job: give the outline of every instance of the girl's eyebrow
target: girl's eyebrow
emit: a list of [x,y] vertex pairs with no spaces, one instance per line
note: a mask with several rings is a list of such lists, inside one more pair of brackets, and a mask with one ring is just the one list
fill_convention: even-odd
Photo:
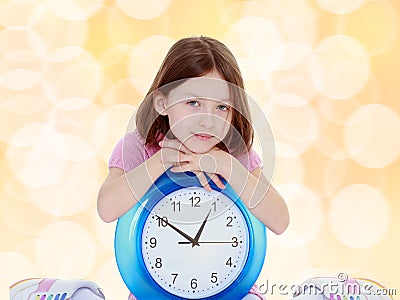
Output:
[[184,93],[182,96],[186,99],[198,98],[208,100],[212,100],[220,102],[224,102],[229,104],[231,103],[231,99],[230,98],[224,99],[211,98],[211,97],[202,96],[191,93]]

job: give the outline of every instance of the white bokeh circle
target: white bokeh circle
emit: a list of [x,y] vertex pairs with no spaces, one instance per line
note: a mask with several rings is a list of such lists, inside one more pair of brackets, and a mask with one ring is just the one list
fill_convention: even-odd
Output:
[[9,0],[7,1],[3,1],[0,5],[0,24],[8,28],[21,28],[29,26],[29,20],[36,5],[38,5],[39,0],[33,1],[13,1]]
[[[8,228],[2,234],[3,240],[7,241],[7,247],[12,247],[14,250],[15,244],[19,239],[15,239],[16,236],[32,237],[38,235],[45,226],[46,228],[48,221],[48,215],[40,210],[33,204],[28,202],[28,190],[25,186],[12,177],[2,181],[3,188],[0,191],[0,218],[4,228]],[[29,218],[27,218],[27,214],[29,211]],[[33,223],[32,220],[36,220]]]
[[0,100],[0,140],[7,143],[16,130],[23,126],[33,122],[45,122],[50,109],[50,106],[46,99],[43,98],[31,91],[32,92],[18,94],[7,97]]
[[400,131],[400,119],[397,113],[387,106],[380,104],[369,104],[360,107],[351,114],[346,124],[344,133],[346,149],[351,158],[361,165],[368,168],[383,168],[397,160],[400,153],[400,140],[392,135]]
[[353,12],[359,9],[366,1],[367,0],[334,0],[336,1],[328,0],[316,0],[317,3],[324,9],[332,13],[339,14],[348,14]]
[[16,69],[10,70],[4,73],[0,74],[0,86],[13,90],[25,90],[30,88],[38,82],[41,75],[34,71],[29,69],[18,68]]
[[115,143],[124,135],[125,131],[125,127],[136,108],[135,106],[126,104],[118,104],[104,110],[95,120],[93,125],[92,138],[94,145],[95,150],[102,160],[107,163],[110,157],[110,154],[115,146]]
[[88,19],[95,14],[103,7],[105,0],[58,0],[56,1],[48,1],[49,4],[54,13],[63,19],[71,21],[84,21]]
[[28,69],[38,72],[43,68],[43,62],[48,52],[48,42],[39,32],[29,28],[7,28],[0,31],[0,52],[3,56],[0,66],[1,72],[18,68]]
[[[70,46],[85,47],[89,34],[89,28],[90,24],[85,20],[76,20],[72,21],[61,18],[55,13],[50,4],[55,5],[59,2],[57,1],[42,1],[35,6],[29,21],[30,25],[29,30],[34,30],[45,43],[46,54],[45,58],[52,52],[57,49]],[[93,0],[88,0],[86,3]]]
[[104,51],[101,55],[99,59],[100,65],[105,69],[107,68],[118,67],[119,64],[124,64],[124,67],[126,62],[126,61],[135,46],[131,44],[125,44],[118,43]]
[[357,108],[361,106],[365,103],[365,99],[361,100],[357,98],[350,98],[345,100],[339,101],[323,96],[318,98],[318,110],[323,114],[324,118],[336,124],[341,126],[345,125],[345,124],[349,117]]
[[68,46],[68,47],[57,49],[51,53],[48,58],[48,63],[44,74],[49,82],[54,88],[57,95],[58,101],[70,98],[83,98],[93,100],[98,96],[101,91],[104,81],[104,73],[102,67],[94,56],[89,52],[82,48],[74,46]]
[[[112,105],[125,104],[139,105],[142,97],[142,94],[138,92],[138,90],[134,87],[132,83],[132,79],[128,78],[125,78],[114,82],[109,86],[104,88],[102,95],[102,100],[104,104],[112,106]],[[143,88],[142,92],[145,90]]]
[[295,95],[304,99],[304,101],[310,102],[311,100],[315,98],[318,93],[317,88],[313,85],[310,69],[311,56],[303,61],[296,65],[291,68],[275,72],[272,73],[270,78],[264,81],[264,85],[267,90],[271,93],[271,96],[274,96],[282,94],[291,95]]
[[304,61],[305,61],[312,51],[310,47],[304,44],[291,42],[292,43],[285,43],[277,46],[271,50],[270,57],[270,63],[272,71],[281,71],[293,68],[299,65]]
[[353,184],[342,189],[333,197],[328,216],[328,220],[332,231],[338,240],[348,247],[353,248],[370,248],[380,241],[384,237],[388,230],[391,217],[390,212],[390,208],[384,195],[377,189],[371,185],[363,184]]
[[269,100],[264,106],[264,109],[274,131],[274,135],[277,141],[290,144],[293,150],[295,150],[298,155],[307,151],[315,141],[320,130],[320,120],[316,111],[313,106],[300,96],[296,95],[289,95],[276,95]]
[[282,142],[276,142],[276,163],[274,177],[274,185],[279,185],[296,182],[297,183],[303,183],[306,174],[305,169],[305,164],[303,160],[291,146]]
[[166,54],[167,50],[173,43],[172,39],[163,35],[155,35],[146,38],[138,43],[132,50],[130,54],[128,66],[130,80],[139,93],[145,95],[151,84],[154,76],[157,72],[163,58]]
[[313,82],[317,89],[324,95],[333,99],[341,100],[352,97],[361,91],[368,82],[370,74],[370,69],[369,54],[363,45],[352,37],[344,35],[339,34],[330,36],[322,41],[316,46],[311,66],[311,73]]
[[[37,271],[33,262],[30,257],[22,253],[15,251],[5,251],[0,253],[0,258],[1,272],[3,279],[0,285],[0,295],[9,295],[9,286],[23,279],[33,277],[37,277]],[[8,296],[3,296],[8,299]]]
[[145,1],[137,0],[117,0],[116,3],[119,8],[127,15],[132,18],[142,20],[149,20],[158,17],[164,13],[169,7],[172,1],[173,0],[149,0]]
[[54,145],[54,149],[57,154],[63,159],[67,161],[78,162],[82,162],[86,160],[90,159],[94,157],[95,153],[88,141],[82,137],[78,135],[67,133],[58,133],[59,143],[56,145]]
[[266,18],[253,16],[248,16],[240,19],[233,24],[227,34],[225,39],[227,44],[233,51],[238,62],[242,69],[243,77],[249,80],[263,80],[269,77],[272,70],[276,68],[276,64],[269,59],[270,55],[275,48],[283,42],[283,37],[276,23],[272,20]]
[[68,221],[59,221],[50,224],[45,228],[40,236],[36,239],[35,246],[34,257],[37,265],[41,272],[49,277],[56,276],[53,278],[85,278],[92,270],[96,256],[96,247],[91,235],[85,227],[77,223]]
[[101,108],[89,99],[77,97],[72,97],[60,101],[53,105],[51,110],[48,115],[48,123],[54,130],[56,132],[60,143],[53,145],[54,151],[62,158],[68,161],[78,161],[90,159],[95,155],[95,146],[96,144],[92,137],[95,126],[95,122],[101,114]]
[[10,168],[11,172],[16,178],[27,186],[36,187],[42,187],[57,182],[61,177],[67,164],[58,155],[54,150],[54,145],[59,144],[59,139],[51,127],[43,123],[31,123],[18,129],[10,139],[9,146],[6,153],[6,160]]
[[283,35],[285,36],[286,41],[304,44],[310,46],[314,45],[318,37],[319,25],[318,27],[319,12],[311,2],[306,0],[298,0],[294,1],[269,1],[273,7],[276,18],[275,22],[279,24]]
[[337,140],[333,138],[321,135],[320,135],[316,141],[315,142],[314,147],[321,153],[328,158],[335,161],[340,160],[344,160],[348,158],[348,155],[343,146],[338,144]]
[[89,208],[94,210],[99,187],[102,181],[99,162],[94,159],[83,161],[69,162],[62,177],[55,183],[42,187],[27,187],[27,200],[29,201],[42,211],[52,216],[58,217],[69,216],[87,211]]
[[285,238],[280,241],[285,247],[296,248],[304,246],[315,238],[320,231],[324,222],[324,215],[321,203],[318,194],[310,188],[304,185],[296,183],[288,183],[276,187],[279,192],[285,200],[288,206],[291,218],[290,224],[285,233]]

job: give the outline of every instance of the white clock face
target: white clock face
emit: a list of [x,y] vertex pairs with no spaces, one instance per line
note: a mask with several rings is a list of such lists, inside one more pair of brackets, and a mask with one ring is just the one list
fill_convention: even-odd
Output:
[[199,299],[216,294],[231,284],[239,275],[246,261],[249,248],[249,242],[248,226],[240,210],[230,198],[216,191],[210,192],[198,187],[184,188],[171,193],[158,202],[145,222],[142,237],[142,253],[147,269],[154,280],[163,288],[173,294],[184,298]]

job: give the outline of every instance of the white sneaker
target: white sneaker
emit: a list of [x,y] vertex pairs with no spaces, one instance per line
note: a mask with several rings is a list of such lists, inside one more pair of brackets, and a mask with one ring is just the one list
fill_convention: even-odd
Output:
[[10,300],[104,300],[105,296],[99,286],[91,281],[81,280],[67,280],[44,278],[28,278],[20,281],[10,286]]

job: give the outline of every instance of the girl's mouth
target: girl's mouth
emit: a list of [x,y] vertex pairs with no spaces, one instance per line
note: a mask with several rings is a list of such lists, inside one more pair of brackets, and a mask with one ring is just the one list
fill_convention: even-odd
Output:
[[197,133],[199,134],[194,134],[195,137],[203,141],[204,141],[208,140],[212,138],[212,135],[204,134],[203,134]]

